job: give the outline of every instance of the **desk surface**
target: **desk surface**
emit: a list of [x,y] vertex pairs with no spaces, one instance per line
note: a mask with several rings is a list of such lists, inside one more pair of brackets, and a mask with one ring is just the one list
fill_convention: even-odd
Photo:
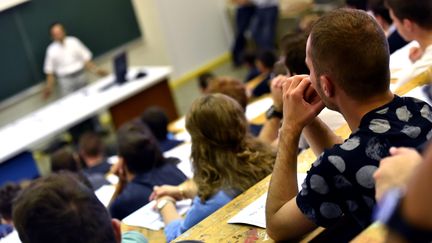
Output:
[[76,124],[144,90],[159,82],[165,80],[172,71],[169,67],[137,67],[129,69],[128,77],[134,77],[138,71],[143,70],[147,72],[147,76],[136,80],[130,81],[120,86],[115,85],[103,91],[101,89],[114,81],[114,76],[110,75],[52,103],[22,118],[15,121],[0,129],[0,163],[1,163],[23,151],[29,149],[37,143],[42,141],[48,137],[55,135],[64,131]]

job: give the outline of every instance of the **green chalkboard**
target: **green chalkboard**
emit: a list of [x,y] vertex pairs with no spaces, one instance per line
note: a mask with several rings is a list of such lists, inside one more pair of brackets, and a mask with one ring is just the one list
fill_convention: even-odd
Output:
[[31,0],[31,1],[0,13],[0,100],[3,100],[44,80],[43,65],[46,49],[51,41],[49,35],[49,26],[56,21],[64,24],[69,35],[78,37],[92,52],[95,57],[99,56],[124,44],[139,38],[141,34],[131,1],[127,0]]

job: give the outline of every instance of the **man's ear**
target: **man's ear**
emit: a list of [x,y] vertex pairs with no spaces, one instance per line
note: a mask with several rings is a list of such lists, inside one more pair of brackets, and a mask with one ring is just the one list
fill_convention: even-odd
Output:
[[416,24],[412,21],[408,19],[403,19],[402,22],[403,27],[404,25],[404,29],[411,33],[416,26]]
[[116,241],[116,242],[121,243],[121,222],[117,219],[112,219],[111,221],[114,233],[114,234]]
[[334,96],[334,85],[333,83],[329,77],[325,75],[321,75],[319,79],[320,85],[322,89],[323,94],[327,97],[329,98],[333,96]]

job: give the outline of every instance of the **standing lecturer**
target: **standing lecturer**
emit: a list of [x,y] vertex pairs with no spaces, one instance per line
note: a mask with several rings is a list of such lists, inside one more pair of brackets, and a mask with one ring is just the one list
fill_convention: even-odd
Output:
[[47,48],[44,66],[44,71],[47,76],[47,81],[44,93],[45,98],[49,97],[52,93],[56,78],[59,83],[62,97],[69,94],[87,85],[88,81],[87,77],[85,73],[85,69],[94,73],[100,76],[104,76],[108,73],[104,70],[96,68],[96,65],[91,61],[92,57],[92,53],[77,37],[67,36],[64,26],[60,23],[55,23],[51,25],[50,32],[53,41]]

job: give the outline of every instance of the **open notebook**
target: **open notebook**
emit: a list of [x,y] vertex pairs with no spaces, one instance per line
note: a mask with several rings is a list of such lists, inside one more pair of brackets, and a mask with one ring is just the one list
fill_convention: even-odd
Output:
[[[160,215],[156,208],[155,210],[156,201],[151,201],[151,202],[137,210],[122,220],[123,223],[130,226],[134,226],[147,228],[151,230],[160,230],[165,226],[163,220]],[[177,212],[181,215],[185,214],[189,209],[192,202],[191,198],[186,200],[180,201],[176,203]]]

